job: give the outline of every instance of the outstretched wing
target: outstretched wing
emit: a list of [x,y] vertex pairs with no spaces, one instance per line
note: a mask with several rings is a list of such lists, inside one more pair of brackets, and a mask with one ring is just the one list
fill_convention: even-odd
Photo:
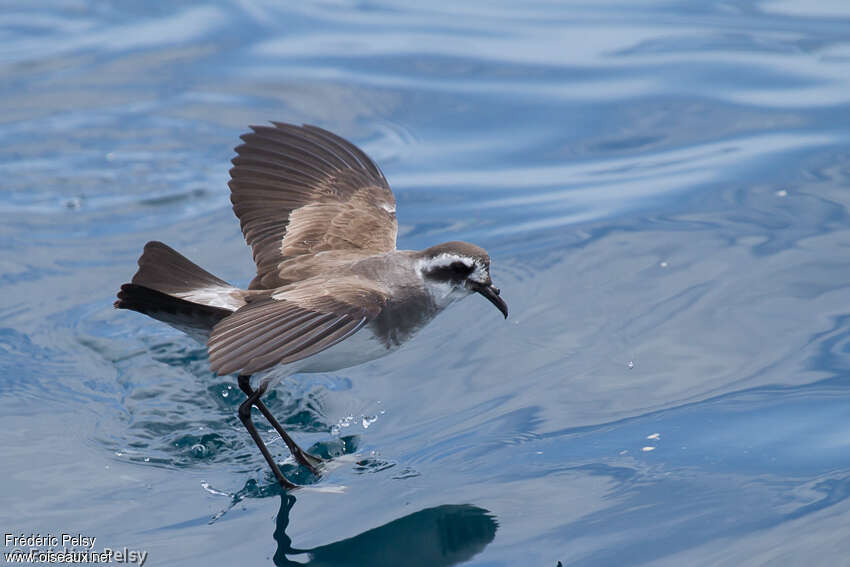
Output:
[[258,274],[251,285],[252,289],[268,289],[263,284],[264,276],[275,273],[279,264],[284,258],[330,250],[352,249],[385,252],[395,250],[397,231],[394,197],[383,174],[364,152],[344,139],[318,127],[273,123],[273,126],[251,126],[252,132],[241,137],[245,143],[237,147],[229,184],[234,211],[239,219],[245,239],[252,248]]
[[387,291],[357,276],[327,281],[322,278],[307,280],[250,302],[214,326],[208,342],[208,350],[212,370],[218,374],[238,373],[247,375],[269,369],[278,364],[292,363],[322,351],[351,336],[379,314],[387,300]]

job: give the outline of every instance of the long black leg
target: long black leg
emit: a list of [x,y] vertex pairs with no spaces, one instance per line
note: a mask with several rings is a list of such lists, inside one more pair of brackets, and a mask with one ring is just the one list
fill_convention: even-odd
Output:
[[[253,393],[239,406],[238,413],[239,417],[263,455],[272,470],[280,485],[286,490],[290,490],[299,487],[286,479],[280,470],[257,431],[251,419],[251,409],[263,392],[259,389]],[[243,377],[239,376],[240,384]]]
[[280,435],[286,444],[296,461],[310,470],[313,474],[318,476],[320,474],[318,467],[322,462],[321,458],[316,457],[304,450],[288,435],[280,424],[270,412],[262,401],[259,398],[255,403],[256,406]]
[[300,447],[286,432],[281,425],[271,413],[262,401],[260,397],[265,391],[265,386],[261,384],[255,392],[251,387],[250,382],[250,376],[244,376],[240,375],[238,378],[238,384],[240,388],[247,396],[252,397],[259,391],[259,395],[253,403],[279,434],[287,446],[296,461],[307,468],[315,475],[319,475],[318,466],[322,463],[321,459],[312,455]]

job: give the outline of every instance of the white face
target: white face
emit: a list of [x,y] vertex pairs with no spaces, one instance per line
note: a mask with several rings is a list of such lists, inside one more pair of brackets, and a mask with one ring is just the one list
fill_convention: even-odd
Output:
[[418,262],[417,269],[426,287],[439,306],[444,306],[473,292],[468,283],[488,285],[490,281],[489,271],[486,265],[474,258],[447,253],[431,258],[423,259]]
[[433,258],[420,260],[418,267],[421,273],[431,271],[442,268],[448,268],[456,263],[464,264],[462,265],[472,272],[466,277],[471,281],[484,284],[488,282],[490,278],[487,266],[477,259],[449,253],[445,253]]

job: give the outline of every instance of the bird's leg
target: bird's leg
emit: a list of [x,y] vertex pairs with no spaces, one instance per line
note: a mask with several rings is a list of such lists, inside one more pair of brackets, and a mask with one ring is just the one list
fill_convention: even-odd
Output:
[[290,437],[261,400],[257,399],[255,405],[278,432],[286,444],[296,461],[310,470],[312,474],[319,476],[318,466],[322,463],[322,459],[311,454],[304,450]]
[[[251,393],[245,401],[239,406],[238,413],[239,417],[263,455],[273,472],[279,483],[284,490],[289,490],[299,487],[285,478],[257,431],[251,419],[251,410],[263,392],[261,389]],[[241,375],[239,378],[240,386],[243,378]]]
[[250,397],[259,392],[259,395],[253,403],[274,428],[278,432],[297,462],[310,470],[312,474],[319,476],[320,473],[318,469],[322,462],[321,459],[309,453],[296,444],[294,440],[288,435],[281,425],[271,413],[259,397],[265,392],[267,385],[261,384],[255,392],[250,386],[250,376],[238,376],[238,383],[241,390]]

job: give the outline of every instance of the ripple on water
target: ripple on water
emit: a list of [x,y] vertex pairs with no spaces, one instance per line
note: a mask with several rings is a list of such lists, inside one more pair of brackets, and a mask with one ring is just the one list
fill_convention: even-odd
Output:
[[[213,377],[209,370],[205,350],[186,339],[178,338],[170,342],[152,342],[142,356],[148,360],[140,365],[139,359],[118,362],[118,380],[124,385],[124,393],[120,401],[121,411],[103,419],[98,427],[97,437],[120,457],[133,461],[180,468],[223,463],[231,463],[242,469],[249,463],[258,468],[265,464],[237,417],[237,408],[245,398],[229,377]],[[264,398],[266,404],[288,431],[304,433],[326,433],[331,428],[324,416],[318,388],[306,389],[297,387],[272,389]],[[273,452],[288,453],[275,432],[269,430],[265,440]],[[261,432],[268,427],[259,415],[255,420]]]

